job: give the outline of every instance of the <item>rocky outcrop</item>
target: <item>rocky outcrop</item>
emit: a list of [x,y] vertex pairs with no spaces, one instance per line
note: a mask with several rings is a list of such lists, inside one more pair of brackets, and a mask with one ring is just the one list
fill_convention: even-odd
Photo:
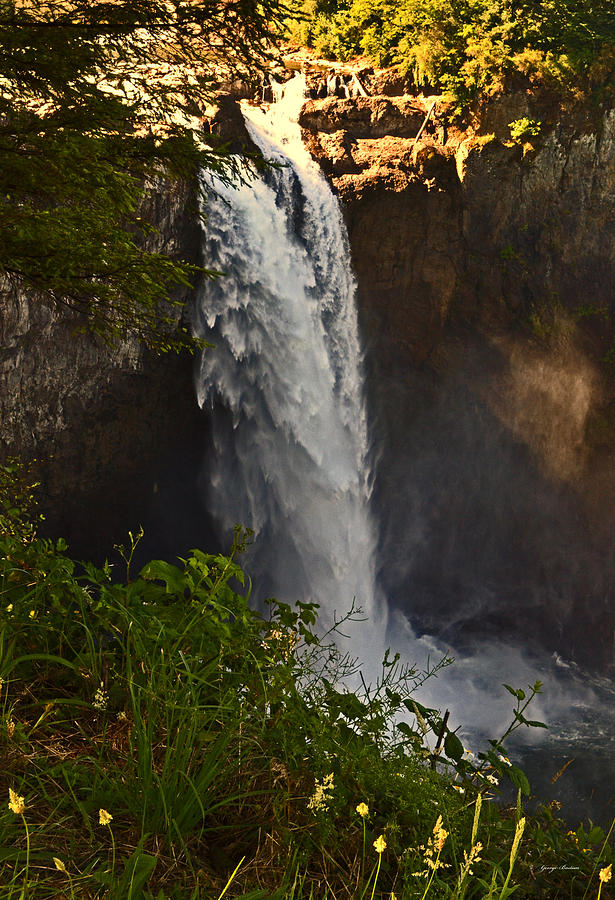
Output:
[[[462,130],[452,122],[450,105],[437,98],[410,97],[309,100],[300,118],[308,144],[345,206],[361,293],[370,294],[365,313],[379,306],[386,338],[402,341],[418,364],[442,349],[443,329],[458,321],[516,323],[540,336],[539,318],[561,313],[570,317],[570,324],[583,344],[594,341],[593,354],[599,358],[608,353],[613,330],[605,324],[604,308],[613,305],[608,275],[615,269],[613,202],[615,186],[615,110],[606,110],[590,123],[575,112],[560,111],[557,123],[541,122],[541,134],[530,144],[513,143],[507,123],[525,116],[543,117],[538,98],[519,97],[498,99],[478,113],[472,126]],[[391,287],[402,302],[390,303],[385,295]],[[545,321],[543,330],[551,331],[554,323]],[[377,221],[378,241],[371,239]],[[404,327],[411,315],[413,328]]]
[[[564,109],[553,96],[528,89],[492,98],[461,127],[441,97],[412,96],[311,99],[300,117],[306,141],[341,200],[349,229],[367,357],[370,396],[379,464],[376,491],[382,516],[383,587],[396,606],[411,607],[415,627],[438,631],[456,608],[450,631],[457,643],[478,634],[519,635],[600,667],[614,664],[615,559],[609,536],[615,523],[615,328],[615,109],[580,106]],[[509,123],[525,118],[540,132],[513,140]],[[593,635],[586,642],[574,623],[582,618]]]
[[425,116],[424,106],[411,97],[359,97],[353,100],[339,100],[333,97],[329,97],[322,101],[309,101],[303,108],[300,118],[301,126],[311,132],[326,134],[343,131],[355,138],[380,138],[386,136],[413,137],[417,134]]

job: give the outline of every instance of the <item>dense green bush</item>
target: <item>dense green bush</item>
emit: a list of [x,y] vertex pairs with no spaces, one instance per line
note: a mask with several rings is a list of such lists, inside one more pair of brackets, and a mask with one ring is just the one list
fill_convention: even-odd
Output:
[[398,65],[403,71],[412,72],[417,83],[448,91],[464,103],[481,92],[494,90],[515,72],[540,76],[559,86],[580,90],[610,83],[615,71],[615,12],[609,0],[471,0],[306,0],[302,7],[305,19],[300,26],[294,26],[294,35],[321,54],[342,60],[364,54],[378,65]]
[[[6,798],[0,809],[0,898],[208,898],[359,898],[506,897],[518,881],[521,896],[580,896],[606,874],[612,853],[601,829],[592,826],[569,833],[550,808],[533,818],[524,816],[520,801],[529,788],[524,773],[506,758],[501,739],[473,759],[437,711],[423,706],[413,696],[427,676],[386,657],[379,684],[358,687],[353,663],[336,648],[331,634],[316,636],[317,608],[304,602],[293,608],[272,600],[268,620],[251,611],[246,580],[236,560],[246,536],[239,529],[228,557],[194,551],[177,565],[152,560],[133,578],[131,561],[138,534],[119,553],[125,574],[118,579],[109,563],[101,569],[71,560],[64,543],[39,540],[31,503],[33,488],[14,465],[0,467],[0,789]],[[508,687],[516,704],[511,729],[533,725],[524,716],[538,684],[527,693]],[[502,809],[492,801],[502,777],[519,787],[517,807]],[[561,867],[541,875],[540,866]]]

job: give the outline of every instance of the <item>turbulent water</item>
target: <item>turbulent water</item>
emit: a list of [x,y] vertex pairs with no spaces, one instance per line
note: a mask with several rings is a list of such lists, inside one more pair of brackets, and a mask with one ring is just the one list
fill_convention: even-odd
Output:
[[310,601],[321,603],[326,626],[356,603],[369,617],[371,624],[360,631],[370,645],[383,641],[384,623],[375,585],[374,529],[369,510],[370,478],[361,355],[347,237],[339,205],[303,145],[296,119],[303,101],[304,81],[298,76],[286,86],[278,102],[266,110],[245,104],[243,111],[251,138],[277,167],[234,188],[213,179],[206,184],[206,265],[225,274],[218,281],[205,284],[198,305],[196,331],[215,344],[215,350],[203,353],[197,383],[198,402],[215,410],[212,419],[215,450],[206,475],[209,508],[227,536],[236,522],[253,529],[255,543],[245,565],[254,578],[256,601],[270,595],[287,602]]

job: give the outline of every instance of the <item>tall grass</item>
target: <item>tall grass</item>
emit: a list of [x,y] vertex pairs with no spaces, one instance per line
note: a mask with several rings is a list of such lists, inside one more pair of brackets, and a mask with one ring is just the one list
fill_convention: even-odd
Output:
[[[387,656],[378,685],[357,692],[349,686],[354,663],[336,649],[332,635],[316,637],[317,609],[310,603],[292,608],[274,601],[267,620],[253,612],[237,558],[246,536],[240,531],[228,556],[193,552],[176,566],[153,560],[134,578],[130,568],[137,535],[121,553],[126,577],[71,560],[64,543],[38,540],[23,490],[18,503],[8,501],[0,482],[0,797],[0,899],[86,898],[169,900],[356,898],[506,898],[515,888],[519,897],[608,896],[611,855],[609,836],[593,825],[570,832],[551,806],[531,817],[520,808],[526,777],[505,759],[500,739],[473,760],[436,710],[423,707],[414,696],[426,676]],[[519,803],[511,811],[493,802],[497,779],[509,776],[519,788]],[[526,693],[509,689],[515,697],[517,725],[527,705]],[[431,731],[446,739],[436,757],[424,733]]]

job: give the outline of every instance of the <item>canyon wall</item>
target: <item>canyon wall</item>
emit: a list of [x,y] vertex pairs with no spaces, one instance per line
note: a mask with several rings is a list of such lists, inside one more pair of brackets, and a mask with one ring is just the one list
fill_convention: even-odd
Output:
[[[306,140],[345,208],[358,286],[359,309],[365,339],[377,474],[375,494],[381,517],[382,584],[395,606],[410,613],[416,626],[457,642],[516,637],[603,668],[613,664],[615,562],[611,539],[614,522],[615,380],[615,110],[581,103],[566,108],[548,93],[522,89],[490,99],[461,128],[444,98],[370,91],[369,78],[359,73],[360,96],[319,97],[318,78],[300,119]],[[509,123],[529,118],[539,134],[512,141]]]
[[[200,456],[198,444],[202,421],[194,399],[191,358],[173,355],[155,356],[131,335],[112,348],[83,329],[84,323],[76,313],[50,303],[46,298],[5,284],[0,300],[0,331],[2,390],[0,394],[0,458],[18,455],[25,460],[37,459],[33,474],[41,481],[40,500],[46,519],[42,533],[68,537],[73,552],[103,558],[112,551],[113,542],[126,542],[128,529],[136,530],[141,522],[153,532],[163,516],[168,520],[160,531],[182,532],[184,518],[188,518]],[[200,238],[194,204],[194,191],[188,184],[153,184],[144,201],[142,215],[160,228],[153,247],[197,262]],[[177,512],[178,494],[189,506],[184,517]]]

